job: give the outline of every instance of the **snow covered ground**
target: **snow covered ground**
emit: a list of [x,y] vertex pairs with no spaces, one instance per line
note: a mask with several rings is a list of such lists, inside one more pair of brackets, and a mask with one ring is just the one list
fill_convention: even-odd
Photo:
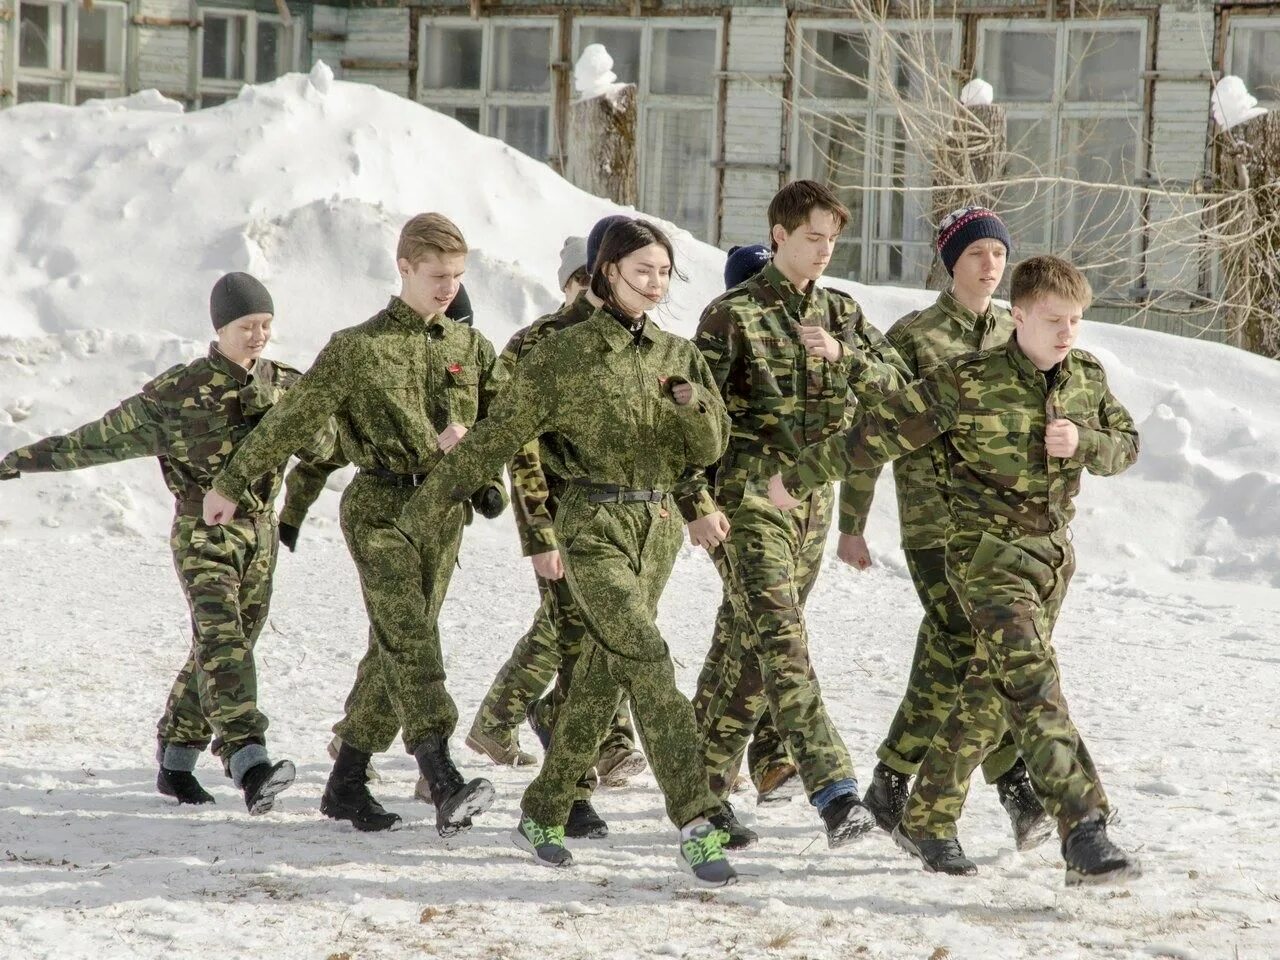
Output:
[[[219,801],[213,811],[182,811],[154,793],[153,724],[186,647],[186,617],[165,544],[169,503],[154,462],[0,484],[0,957],[500,957],[1213,958],[1280,958],[1280,646],[1280,372],[1275,364],[1212,344],[1099,325],[1084,335],[1144,432],[1141,463],[1119,479],[1087,481],[1075,530],[1080,567],[1057,637],[1072,706],[1124,818],[1116,839],[1141,851],[1148,874],[1125,890],[1064,891],[1056,850],[1016,854],[992,789],[976,785],[961,830],[980,877],[959,881],[925,875],[880,833],[838,853],[827,851],[815,813],[800,801],[757,812],[747,796],[738,804],[765,839],[737,860],[744,882],[723,892],[698,891],[674,868],[675,838],[650,775],[598,797],[613,836],[575,845],[579,866],[566,876],[535,868],[506,839],[528,772],[489,767],[454,740],[463,770],[494,778],[500,799],[470,834],[443,842],[412,795],[414,770],[402,752],[384,757],[378,794],[409,823],[392,835],[362,836],[318,816],[327,740],[365,642],[365,621],[329,491],[304,529],[299,553],[281,558],[274,610],[258,651],[274,752],[297,760],[301,777],[272,816],[251,820],[212,762],[199,769]],[[279,312],[273,355],[305,366],[331,330],[368,317],[395,288],[389,252],[403,217],[427,208],[451,213],[474,244],[467,281],[482,329],[497,343],[553,303],[559,240],[614,209],[509,149],[410,102],[317,71],[248,90],[229,105],[186,117],[152,94],[78,109],[33,105],[0,112],[0,451],[97,416],[160,369],[204,351],[207,289],[225,269],[252,269],[272,286]],[[814,655],[832,711],[865,777],[905,681],[918,612],[899,552],[891,491],[883,481],[869,532],[879,565],[863,576],[830,563],[809,605]],[[466,722],[534,610],[534,582],[506,517],[470,530],[442,623],[452,690]],[[705,556],[687,547],[660,610],[685,691],[693,690],[720,590]],[[718,287],[723,254],[684,235],[677,237],[689,283],[676,286],[665,322],[685,333]],[[881,327],[932,295],[847,284]]]

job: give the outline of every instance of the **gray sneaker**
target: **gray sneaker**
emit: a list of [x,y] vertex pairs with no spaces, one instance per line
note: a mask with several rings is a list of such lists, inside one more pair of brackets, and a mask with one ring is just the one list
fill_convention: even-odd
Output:
[[708,822],[689,830],[687,834],[682,830],[679,851],[679,863],[682,869],[694,877],[701,885],[713,887],[725,886],[736,882],[737,875],[725,856],[724,849],[729,840],[728,834]]
[[512,837],[517,847],[532,854],[535,860],[539,865],[558,868],[571,866],[573,861],[572,854],[564,845],[565,830],[563,826],[554,827],[541,825],[527,816],[522,816],[520,822],[512,833]]

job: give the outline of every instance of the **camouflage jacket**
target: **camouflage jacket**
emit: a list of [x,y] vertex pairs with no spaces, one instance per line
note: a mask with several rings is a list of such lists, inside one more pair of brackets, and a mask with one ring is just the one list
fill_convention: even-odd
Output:
[[336,332],[288,397],[266,416],[214,481],[214,489],[234,500],[253,479],[278,466],[299,441],[332,415],[336,421],[341,452],[357,466],[404,474],[428,472],[441,457],[436,436],[453,421],[470,427],[483,415],[502,382],[492,345],[477,330],[437,314],[423,318],[397,297],[392,297],[387,307],[365,323]]
[[[565,458],[560,439],[549,433],[522,446],[509,464],[513,508],[524,554],[529,556],[557,549],[558,543],[554,529],[554,516],[564,485],[563,477],[557,473],[553,464],[562,464]],[[551,334],[589,319],[595,313],[595,306],[583,295],[514,334],[498,360],[508,377],[517,363],[537,344]],[[544,448],[550,463],[543,462]]]
[[[214,478],[266,413],[299,381],[299,371],[278,362],[261,357],[250,371],[224,357],[213,343],[206,357],[170,368],[98,420],[63,435],[49,437],[14,451],[4,458],[3,465],[24,472],[61,471],[149,456],[159,457],[165,482],[175,497],[180,511],[197,511]],[[280,486],[280,470],[264,473],[235,493],[240,510],[252,515],[270,509]],[[294,453],[322,458],[332,450],[333,429],[325,417],[282,453],[281,463]]]
[[[729,426],[722,399],[701,355],[689,341],[659,329],[647,317],[638,338],[601,307],[587,319],[542,340],[515,366],[511,379],[486,416],[445,460],[446,467],[425,481],[401,519],[411,529],[429,520],[430,502],[442,496],[462,501],[531,438],[556,434],[563,459],[554,468],[566,481],[581,480],[633,489],[671,489],[690,467],[717,462],[725,447]],[[694,398],[684,406],[674,402],[669,388],[682,380],[694,385]]]
[[[906,369],[884,337],[867,322],[858,303],[844,294],[812,285],[806,293],[801,292],[772,264],[710,304],[702,314],[694,341],[702,353],[723,396],[732,425],[729,447],[717,469],[723,470],[762,461],[794,464],[803,451],[839,432],[848,422],[857,402],[870,403],[907,383]],[[705,473],[699,472],[681,487],[680,506],[687,521],[717,510]],[[850,472],[842,492],[842,517],[865,517],[875,479],[874,474]],[[798,339],[797,324],[821,326],[844,347],[841,358],[833,362],[809,356]],[[862,533],[860,529],[841,525],[842,533]]]
[[[1031,534],[1054,533],[1072,520],[1082,470],[1109,477],[1131,466],[1138,454],[1138,434],[1129,414],[1110,391],[1100,362],[1085,351],[1074,349],[1058,367],[1052,386],[1011,337],[1004,346],[946,362],[927,371],[921,379],[867,411],[852,429],[807,452],[798,463],[782,472],[783,483],[794,496],[850,469],[865,469],[887,462],[942,436],[951,533],[1017,527]],[[1079,447],[1070,460],[1047,456],[1044,439],[1047,421],[1065,417],[1079,428]]]
[[[1004,344],[1013,333],[1013,320],[1008,310],[992,304],[981,317],[964,307],[950,292],[942,292],[935,304],[904,316],[889,329],[886,336],[914,377],[942,362]],[[945,544],[948,512],[939,475],[944,443],[935,441],[896,460],[893,465],[903,547],[907,549],[942,548]],[[848,519],[848,525],[861,530],[867,518],[864,513]],[[869,509],[871,501],[868,497],[864,506]],[[846,524],[842,514],[842,530]]]

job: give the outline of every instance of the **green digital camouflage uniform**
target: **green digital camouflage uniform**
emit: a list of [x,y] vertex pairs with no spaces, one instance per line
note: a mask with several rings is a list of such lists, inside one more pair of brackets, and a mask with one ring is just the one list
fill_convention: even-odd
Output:
[[[766,486],[770,474],[846,426],[857,401],[870,402],[906,383],[905,369],[887,341],[865,319],[857,303],[845,295],[815,286],[803,294],[771,263],[760,272],[714,302],[703,313],[695,339],[723,396],[733,425],[728,450],[714,472],[714,499],[705,478],[691,482],[680,506],[688,521],[722,508],[732,526],[728,540],[712,554],[733,606],[734,618],[721,617],[697,696],[706,767],[714,788],[725,797],[748,741],[767,706],[810,797],[826,786],[854,776],[847,749],[827,713],[809,655],[803,608],[818,575],[834,507],[830,485],[817,485],[798,508],[783,513],[769,503]],[[842,345],[842,356],[834,362],[808,355],[798,337],[797,324],[822,326]],[[842,494],[852,513],[871,496],[875,476],[850,472]]]
[[318,462],[300,461],[289,470],[285,477],[285,499],[279,513],[279,522],[283,525],[301,527],[310,509],[319,497],[331,475],[349,463],[347,458],[338,452],[334,456]]
[[[890,768],[906,776],[914,776],[935,733],[953,708],[973,653],[973,637],[959,599],[946,578],[945,550],[948,512],[936,461],[946,455],[940,439],[896,460],[893,465],[902,541],[907,566],[924,611],[918,634],[906,691],[876,756]],[[886,335],[914,377],[938,363],[1006,343],[1014,328],[1009,310],[992,304],[981,317],[971,312],[949,292],[942,292],[934,305],[907,315],[894,324]],[[993,782],[1010,769],[1018,757],[1011,733],[1007,731],[998,748],[988,756],[982,767],[986,781]],[[865,524],[866,514],[850,517],[842,513],[841,523]]]
[[[204,749],[216,735],[215,748],[226,768],[237,749],[251,743],[264,745],[268,719],[258,706],[254,646],[267,616],[277,547],[273,502],[280,485],[280,469],[269,471],[237,492],[237,518],[222,527],[207,527],[202,520],[202,499],[213,478],[264,415],[301,376],[292,368],[262,357],[250,371],[224,357],[213,344],[207,356],[165,371],[102,418],[63,435],[50,437],[10,453],[0,467],[25,472],[64,471],[141,457],[158,456],[164,479],[176,500],[170,545],[191,614],[192,648],[172,688],[158,728],[159,744]],[[282,461],[297,450],[312,456],[327,456],[334,436],[323,418],[284,453]]]
[[[943,436],[950,524],[946,549],[948,575],[974,632],[975,652],[957,702],[937,732],[922,763],[902,821],[903,832],[914,839],[954,837],[971,774],[996,745],[1008,724],[1038,796],[1064,832],[1095,811],[1108,811],[1107,798],[1086,747],[1069,716],[1052,641],[1054,623],[1075,565],[1068,527],[1083,470],[1106,477],[1124,471],[1138,456],[1138,436],[1129,414],[1109,390],[1103,368],[1091,354],[1075,349],[1048,376],[1037,369],[1011,337],[1005,346],[935,366],[917,382],[866,413],[853,429],[807,454],[783,474],[783,483],[794,496],[852,468],[868,468],[898,457]],[[1043,438],[1048,420],[1066,418],[1079,428],[1079,448],[1070,460],[1048,456]]]
[[[594,502],[586,483],[615,485],[630,491],[670,491],[690,467],[716,462],[724,448],[728,427],[723,404],[702,358],[688,341],[657,329],[648,319],[636,335],[601,308],[588,319],[541,341],[515,368],[510,382],[483,420],[429,478],[402,520],[411,530],[429,529],[439,522],[439,503],[445,496],[461,499],[531,438],[553,434],[562,442],[542,445],[542,458],[567,484],[555,516],[554,532],[565,563],[567,583],[587,630],[567,700],[557,717],[547,757],[521,802],[524,814],[543,825],[565,824],[579,776],[595,762],[599,744],[622,698],[630,697],[639,738],[665,796],[668,815],[677,826],[720,810],[700,762],[693,708],[677,687],[668,648],[655,624],[656,606],[684,537],[672,494],[659,492],[642,501]],[[676,405],[669,388],[681,380],[695,386],[691,404]]]
[[[554,678],[558,681],[551,697],[546,698],[540,721],[552,728],[585,635],[585,626],[564,580],[548,581],[538,578],[540,603],[532,623],[497,674],[478,711],[477,722],[489,734],[503,741],[524,719],[527,707],[542,695]],[[509,463],[513,509],[525,557],[556,550],[559,545],[554,529],[554,519],[566,482],[543,462],[537,438],[524,445]],[[584,295],[514,334],[498,360],[507,376],[534,346],[552,334],[590,319],[595,309]],[[610,751],[634,749],[634,737],[625,701],[619,709],[600,749],[601,756]],[[579,797],[585,799],[593,792],[596,780],[593,767],[580,784]]]
[[395,296],[385,309],[363,324],[336,332],[286,400],[271,411],[214,481],[216,491],[234,500],[252,479],[276,467],[289,449],[331,415],[336,420],[341,451],[361,470],[344,491],[340,510],[341,526],[359,575],[370,624],[369,642],[336,732],[342,741],[367,754],[386,751],[399,731],[410,754],[430,734],[450,735],[457,721],[457,709],[447,691],[437,619],[457,557],[464,517],[461,509],[442,518],[439,525],[417,537],[406,536],[394,523],[415,489],[391,478],[428,473],[441,459],[436,437],[452,422],[470,427],[483,415],[501,383],[492,345],[474,329],[438,314],[424,318]]

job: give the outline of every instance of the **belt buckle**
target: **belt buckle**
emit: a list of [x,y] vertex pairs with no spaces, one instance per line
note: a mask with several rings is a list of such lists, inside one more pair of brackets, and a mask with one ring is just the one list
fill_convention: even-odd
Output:
[[410,486],[414,488],[419,487],[422,483],[424,479],[424,475],[416,473],[410,474]]

